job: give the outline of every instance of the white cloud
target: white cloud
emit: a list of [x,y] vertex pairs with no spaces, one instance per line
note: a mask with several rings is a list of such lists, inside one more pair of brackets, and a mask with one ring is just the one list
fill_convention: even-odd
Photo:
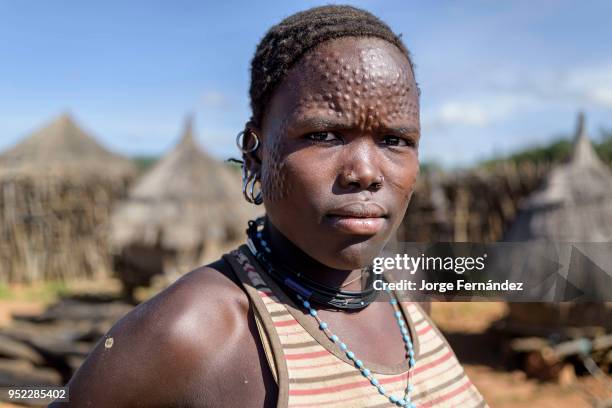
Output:
[[216,91],[207,91],[202,95],[201,100],[204,107],[209,108],[220,108],[225,106],[229,103],[229,98],[224,94],[220,92]]
[[536,112],[540,110],[555,108],[601,108],[608,109],[612,108],[612,62],[590,67],[579,67],[569,70],[550,70],[546,72],[502,72],[491,72],[489,84],[497,84],[489,87],[473,90],[468,94],[455,96],[451,99],[435,104],[429,109],[423,109],[423,125],[430,129],[441,130],[457,126],[463,127],[482,128],[521,113]]
[[505,93],[492,94],[494,95],[484,94],[476,95],[457,100],[444,102],[433,110],[426,111],[424,114],[424,126],[429,128],[440,129],[456,126],[462,126],[482,128],[507,117],[523,109],[533,108],[534,102],[532,98],[524,95]]
[[612,87],[609,88],[593,90],[589,95],[592,99],[600,104],[604,105],[608,107],[612,108]]
[[606,108],[612,108],[612,63],[594,67],[589,67],[581,68],[569,73],[565,86],[570,93],[576,94],[581,98],[584,103],[589,103]]
[[471,102],[462,103],[458,102],[446,102],[440,107],[438,120],[442,123],[455,124],[460,124],[480,127],[486,125],[489,119],[487,113],[483,107],[477,103]]

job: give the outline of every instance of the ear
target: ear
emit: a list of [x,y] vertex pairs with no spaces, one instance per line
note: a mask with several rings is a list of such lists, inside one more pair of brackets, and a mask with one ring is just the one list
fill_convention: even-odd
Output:
[[255,126],[253,122],[249,121],[245,126],[243,140],[243,148],[250,149],[258,143],[257,149],[253,152],[243,154],[243,158],[247,169],[252,172],[259,172],[261,168],[262,158],[262,143],[263,141],[262,134],[259,128]]

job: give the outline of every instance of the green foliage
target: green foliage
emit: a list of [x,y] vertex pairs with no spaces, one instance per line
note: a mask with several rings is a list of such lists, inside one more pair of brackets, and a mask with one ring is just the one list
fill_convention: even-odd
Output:
[[603,161],[607,163],[612,164],[612,131],[602,131],[602,141],[595,146],[597,152]]
[[421,162],[420,165],[420,174],[423,175],[428,174],[434,172],[443,171],[443,167],[440,163],[433,161],[429,161],[427,162]]
[[6,284],[0,283],[0,299],[6,300],[11,298],[11,294],[10,290]]
[[559,162],[565,159],[570,154],[572,147],[572,142],[567,139],[569,138],[558,138],[546,146],[536,146],[520,150],[507,156],[498,157],[487,160],[480,165],[487,168],[493,167],[500,162],[509,161],[518,164],[525,162],[541,163],[548,162]]
[[0,283],[0,300],[18,300],[30,302],[38,302],[49,303],[54,301],[61,297],[70,293],[70,290],[66,283],[61,281],[50,281],[27,285],[21,285],[13,287]]
[[[490,168],[503,161],[509,161],[518,164],[525,162],[542,163],[558,163],[570,156],[573,146],[573,137],[565,136],[567,137],[559,137],[547,145],[535,146],[520,150],[512,154],[505,156],[493,158],[482,162],[479,166]],[[608,164],[612,164],[612,132],[602,132],[602,142],[592,144],[601,159]]]
[[159,157],[155,156],[137,156],[132,158],[132,160],[136,165],[139,171],[143,173],[145,172],[155,164],[159,159]]
[[39,293],[32,293],[30,300],[42,299],[48,298],[50,300],[62,297],[68,295],[70,292],[70,290],[66,283],[62,281],[53,281],[49,282],[46,282],[42,289],[41,289]]

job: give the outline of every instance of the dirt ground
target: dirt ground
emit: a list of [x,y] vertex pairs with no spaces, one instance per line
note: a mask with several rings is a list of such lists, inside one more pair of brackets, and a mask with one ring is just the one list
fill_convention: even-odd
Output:
[[41,313],[44,309],[44,303],[39,303],[20,300],[0,300],[0,327],[6,325],[10,322],[11,316],[13,313],[20,314],[28,314],[32,315]]
[[542,382],[527,377],[523,371],[508,371],[500,345],[500,338],[486,330],[492,322],[501,318],[506,314],[507,306],[503,303],[482,302],[468,303],[432,303],[431,316],[443,331],[458,357],[462,362],[469,377],[484,396],[491,408],[560,408],[569,407],[576,408],[597,406],[590,394],[595,396],[599,399],[612,398],[612,390],[606,389],[604,384],[591,376],[580,376],[564,385],[553,382]]

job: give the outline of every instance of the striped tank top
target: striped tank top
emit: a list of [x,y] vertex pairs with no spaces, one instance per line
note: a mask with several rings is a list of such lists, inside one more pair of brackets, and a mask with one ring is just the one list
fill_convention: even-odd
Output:
[[[304,314],[300,309],[261,268],[245,244],[223,257],[231,266],[246,292],[253,307],[256,323],[268,363],[278,387],[278,407],[305,408],[328,407],[360,407],[379,408],[396,406],[377,391],[348,358],[318,327],[316,320]],[[416,365],[408,371],[408,360],[395,366],[386,366],[370,363],[366,365],[388,392],[394,395],[403,395],[409,379],[413,386],[412,401],[417,407],[488,407],[481,395],[470,381],[447,342],[437,328],[418,304],[404,301],[398,303],[408,325],[414,346]]]

